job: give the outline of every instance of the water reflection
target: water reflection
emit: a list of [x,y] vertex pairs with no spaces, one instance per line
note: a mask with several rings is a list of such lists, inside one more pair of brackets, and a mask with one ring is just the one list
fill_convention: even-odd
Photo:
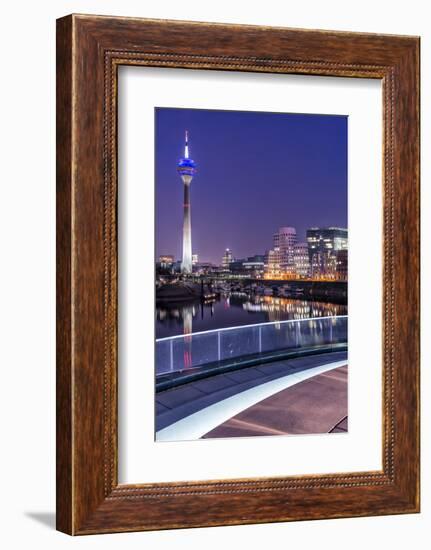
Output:
[[328,302],[317,302],[291,298],[267,296],[249,296],[243,293],[231,293],[220,296],[217,300],[206,303],[198,302],[183,304],[158,305],[156,309],[156,338],[162,338],[177,335],[223,328],[268,322],[273,322],[293,319],[297,320],[311,318],[343,315],[347,315],[347,306]]

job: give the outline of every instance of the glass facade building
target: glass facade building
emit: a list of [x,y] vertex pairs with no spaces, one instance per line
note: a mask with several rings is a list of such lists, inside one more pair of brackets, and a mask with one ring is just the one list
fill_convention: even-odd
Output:
[[310,275],[310,264],[309,260],[308,247],[307,243],[298,243],[294,245],[294,268],[296,276],[303,278],[308,278]]
[[307,230],[307,242],[311,277],[336,280],[347,280],[347,262],[348,240],[348,230],[344,228],[328,227],[330,228],[312,228]]

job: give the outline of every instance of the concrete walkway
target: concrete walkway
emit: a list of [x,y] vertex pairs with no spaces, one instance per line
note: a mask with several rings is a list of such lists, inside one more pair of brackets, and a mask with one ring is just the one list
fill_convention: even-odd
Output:
[[302,434],[314,434],[347,431],[347,366],[343,366],[315,376],[279,392],[265,399],[236,415],[203,436],[205,438],[248,437],[252,436]]
[[[201,380],[162,392],[156,394],[156,440],[166,439],[162,435],[166,428],[200,411],[230,398],[284,377],[288,377],[293,374],[304,373],[308,370],[339,362],[336,366],[346,363],[347,355],[344,351],[280,361],[239,370]],[[262,394],[262,400],[287,386],[280,385],[273,388],[268,395]],[[232,416],[249,406],[244,400],[244,406],[239,411],[233,409]],[[220,420],[222,424],[229,416]],[[205,431],[198,436],[205,435]],[[331,426],[335,426],[335,420]]]

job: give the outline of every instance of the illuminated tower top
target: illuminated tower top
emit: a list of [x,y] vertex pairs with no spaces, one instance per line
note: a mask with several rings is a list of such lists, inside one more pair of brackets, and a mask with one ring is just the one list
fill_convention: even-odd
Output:
[[188,133],[187,129],[185,132],[185,138],[184,157],[179,160],[177,168],[178,173],[182,176],[186,176],[193,177],[196,172],[196,163],[189,156]]

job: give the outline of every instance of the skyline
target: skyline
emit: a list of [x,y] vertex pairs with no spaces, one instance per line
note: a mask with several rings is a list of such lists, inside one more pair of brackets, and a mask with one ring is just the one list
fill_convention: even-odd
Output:
[[296,226],[299,241],[305,241],[306,230],[312,227],[347,227],[347,116],[321,115],[155,108],[156,141],[155,148],[156,199],[156,255],[171,254],[181,259],[183,214],[182,185],[176,169],[184,147],[184,131],[189,130],[190,157],[195,160],[198,170],[191,188],[191,211],[193,242],[193,253],[199,254],[199,261],[219,264],[226,247],[238,258],[261,254],[272,247],[272,235],[282,226]]

